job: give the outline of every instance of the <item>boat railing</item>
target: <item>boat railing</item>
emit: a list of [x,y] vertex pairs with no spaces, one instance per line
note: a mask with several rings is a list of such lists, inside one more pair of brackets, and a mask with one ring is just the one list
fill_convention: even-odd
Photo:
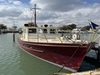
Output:
[[[61,38],[60,34],[56,31],[55,32],[49,33],[42,33],[44,32],[40,33],[41,32],[33,33],[29,33],[26,35],[25,33],[22,37],[22,39],[25,40],[30,41],[31,40],[39,42],[44,42],[44,41],[48,43],[48,42],[52,42],[55,41],[61,43],[67,43],[65,42],[71,43],[75,43],[80,42],[81,44],[81,41],[76,39],[72,39],[71,37],[62,36]],[[85,43],[85,40],[83,40],[82,43]],[[21,37],[20,35],[19,38]]]
[[44,32],[43,34],[48,44],[48,40]]
[[57,38],[58,37],[54,34],[50,34],[42,33],[44,34],[39,34],[39,38],[41,39],[45,39],[48,43],[49,41],[50,40],[56,40]]
[[[52,31],[51,28],[47,27],[49,28],[34,27],[36,28],[31,29],[33,28],[30,28],[30,34],[29,32],[25,34],[27,34],[26,38],[27,37],[26,41],[27,39],[29,41],[33,39],[34,40],[38,42],[40,42],[44,40],[46,41],[44,42],[48,42],[46,43],[51,42],[51,40],[59,41],[59,42],[63,43],[67,42],[67,41],[72,43],[74,41],[70,39],[72,38],[69,39],[66,37],[65,36],[61,37],[56,28],[52,28]],[[41,29],[41,33],[40,31]],[[35,31],[35,32],[34,33],[34,31]]]
[[37,39],[39,43],[39,34],[37,34],[38,39]]
[[63,38],[70,42],[74,42],[72,39],[67,36],[63,36]]
[[33,35],[28,34],[28,39],[37,39],[38,37],[38,35],[36,34],[31,34]]
[[30,39],[34,39],[38,41],[39,42],[42,40],[46,40],[48,42],[49,39],[56,39],[57,38],[54,34],[50,34],[42,33],[43,34],[40,33],[38,34],[28,34],[28,36],[27,40],[29,41]]
[[56,35],[59,39],[62,44],[63,42],[62,40],[56,31]]
[[57,31],[51,33],[47,34],[49,33],[43,33],[45,32],[41,33],[37,32],[39,33],[34,33],[30,34],[32,33],[28,34],[27,40],[29,41],[31,39],[38,40],[36,41],[40,42],[42,38],[42,41],[44,38],[47,43],[48,43],[50,39],[53,40],[59,40],[59,42],[63,43],[65,41],[61,38],[67,39],[64,37],[60,37],[60,36]]
[[[41,33],[44,35],[38,37],[41,38],[41,37],[44,38],[48,43],[49,41],[47,40],[52,39],[57,39],[57,37],[62,44],[63,42],[63,41],[59,35],[56,29],[55,29],[51,31],[49,31],[49,35],[47,31],[46,32],[44,31]],[[51,30],[51,29],[50,28],[50,30]],[[39,35],[39,34],[38,33],[38,35]]]

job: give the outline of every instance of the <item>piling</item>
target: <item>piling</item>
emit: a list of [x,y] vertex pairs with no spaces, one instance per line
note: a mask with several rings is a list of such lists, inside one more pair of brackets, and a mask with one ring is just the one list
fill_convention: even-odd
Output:
[[91,49],[96,51],[97,58],[97,61],[100,61],[100,46],[96,47],[94,47]]
[[98,48],[97,59],[99,62],[100,60],[100,36],[99,38]]
[[13,42],[15,42],[15,33],[13,31]]
[[100,61],[100,46],[98,46],[97,58],[98,61]]

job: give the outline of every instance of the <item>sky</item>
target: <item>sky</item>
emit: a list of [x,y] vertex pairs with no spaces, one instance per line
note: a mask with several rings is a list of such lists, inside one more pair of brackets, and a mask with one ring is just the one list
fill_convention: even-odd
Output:
[[19,28],[24,26],[24,24],[32,21],[33,23],[34,21],[34,13],[33,15],[34,11],[32,10],[30,10],[30,8],[34,8],[34,4],[36,4],[38,9],[39,7],[40,9],[36,11],[37,13],[37,25],[40,26],[46,24],[56,26],[58,26],[56,27],[66,25],[73,24],[73,23],[77,25],[77,27],[80,27],[89,25],[89,21],[87,20],[90,20],[95,23],[99,25],[100,25],[100,0],[0,0],[0,24],[3,24],[7,26],[7,27],[11,27],[15,25],[16,26]]

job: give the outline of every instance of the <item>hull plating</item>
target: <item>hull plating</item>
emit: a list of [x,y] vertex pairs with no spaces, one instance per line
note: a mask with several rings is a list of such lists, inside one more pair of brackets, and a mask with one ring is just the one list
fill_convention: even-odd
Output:
[[23,41],[19,39],[18,38],[18,42],[21,48],[23,48],[23,49],[31,54],[36,56],[40,58],[55,64],[59,65],[61,68],[64,64],[65,66],[65,68],[69,68],[69,69],[77,71],[79,69],[82,62],[87,52],[90,50],[91,46],[90,44],[82,44],[84,45],[76,44],[71,44],[55,43],[47,43],[31,42]]

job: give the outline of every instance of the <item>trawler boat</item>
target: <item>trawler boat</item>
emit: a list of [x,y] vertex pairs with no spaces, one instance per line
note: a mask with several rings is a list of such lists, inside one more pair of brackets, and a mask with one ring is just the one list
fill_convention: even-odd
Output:
[[82,62],[87,52],[89,52],[92,46],[92,44],[86,40],[84,39],[85,40],[81,40],[78,38],[80,37],[75,34],[71,37],[64,36],[59,35],[57,28],[56,28],[52,26],[47,26],[47,25],[40,27],[36,25],[36,11],[37,7],[36,9],[36,4],[35,4],[33,9],[35,10],[35,14],[34,15],[35,19],[34,24],[35,24],[34,26],[28,25],[30,24],[25,24],[23,29],[22,30],[22,34],[19,35],[18,39],[18,43],[21,48],[26,52],[44,61],[48,62],[52,64],[63,68],[64,69],[66,69],[74,72],[78,70],[79,69]]
[[79,69],[82,62],[87,52],[89,52],[92,46],[92,44],[91,44],[86,40],[81,40],[77,39],[76,35],[75,34],[71,37],[73,38],[68,38],[67,36],[63,36],[59,35],[57,28],[56,28],[52,26],[50,27],[51,26],[36,27],[32,26],[28,26],[28,24],[25,24],[24,28],[22,30],[22,34],[19,34],[18,41],[19,46],[25,51],[34,56],[40,59],[55,65],[60,67],[64,66],[64,69],[71,70],[69,71],[74,71],[74,72],[78,70]]

